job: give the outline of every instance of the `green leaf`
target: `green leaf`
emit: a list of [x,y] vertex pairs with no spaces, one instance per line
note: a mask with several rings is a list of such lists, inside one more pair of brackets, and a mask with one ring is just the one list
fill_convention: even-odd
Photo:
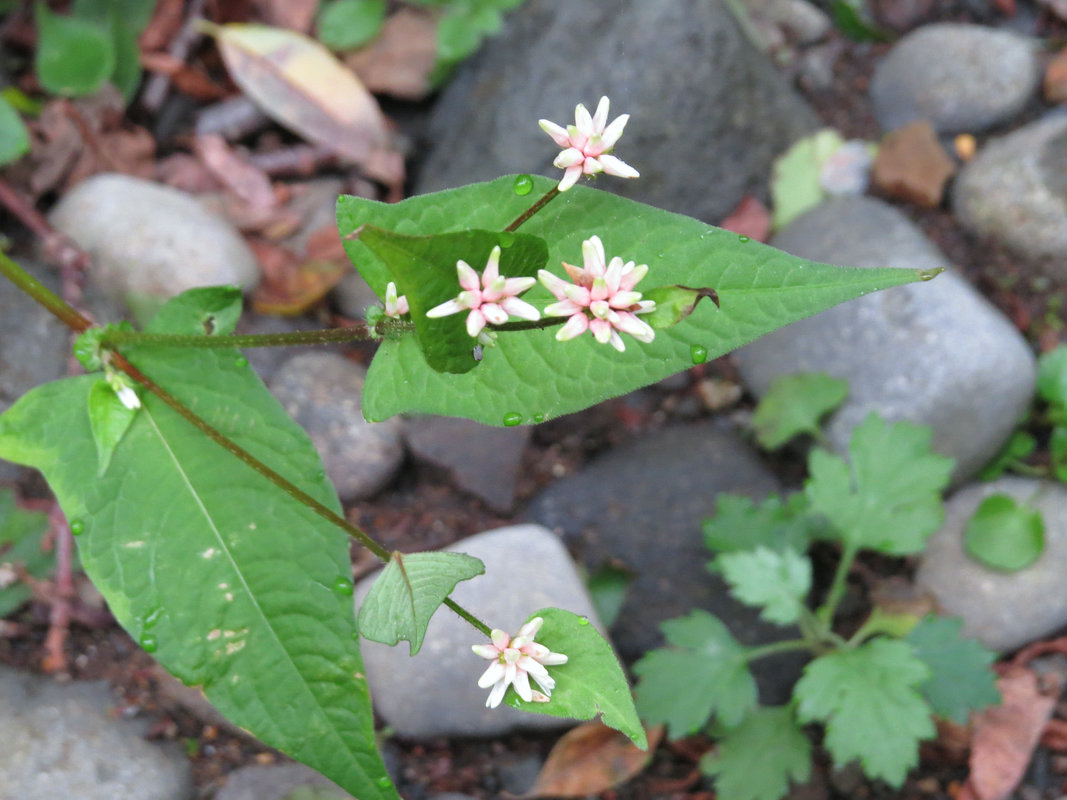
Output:
[[985,498],[968,521],[964,531],[965,549],[970,556],[986,566],[1003,571],[1018,571],[1034,563],[1042,554],[1045,542],[1044,521],[1039,511],[1017,501],[1009,495],[998,493]]
[[[70,521],[84,530],[77,540],[85,569],[121,625],[183,683],[202,686],[209,700],[234,723],[326,775],[354,795],[370,800],[398,797],[375,749],[373,721],[354,619],[348,536],[195,430],[153,394],[142,396],[143,407],[116,448],[107,475],[97,480],[97,456],[86,407],[96,376],[83,376],[42,385],[20,399],[0,417],[0,457],[41,469]],[[198,415],[319,502],[339,513],[340,505],[308,436],[293,422],[235,350],[128,347],[126,357]],[[186,333],[200,327],[207,310],[194,308],[186,296],[165,309],[153,327],[156,332]]]
[[155,5],[154,0],[76,0],[72,8],[72,16],[95,24],[108,33],[115,53],[115,65],[109,79],[121,92],[127,104],[131,101],[138,87],[141,77],[140,52],[138,37],[147,25]]
[[378,33],[384,21],[386,8],[385,0],[336,0],[323,6],[318,13],[317,22],[318,37],[321,42],[332,49],[341,51],[355,48],[372,40]]
[[906,642],[876,639],[857,648],[837,651],[820,657],[808,664],[794,690],[794,696],[798,702],[797,716],[802,723],[821,721],[826,725],[825,745],[832,755],[836,766],[841,767],[858,758],[868,777],[884,779],[896,789],[902,784],[909,769],[918,763],[918,742],[935,736],[936,731],[930,716],[930,710],[917,690],[930,676],[930,670],[913,652],[912,646]]
[[627,681],[611,646],[588,620],[571,612],[555,608],[544,608],[530,615],[527,620],[542,616],[544,623],[537,636],[537,642],[546,645],[551,651],[568,656],[567,664],[550,667],[550,675],[557,682],[549,703],[525,703],[511,685],[503,701],[512,707],[531,713],[567,718],[589,720],[599,715],[602,723],[625,734],[642,750],[647,749],[647,738],[637,714]]
[[1054,349],[1041,355],[1038,360],[1037,393],[1045,402],[1060,409],[1067,410],[1067,346],[1061,345]]
[[703,758],[701,768],[706,774],[715,775],[716,796],[721,800],[779,800],[788,793],[790,782],[803,783],[810,777],[812,761],[811,743],[797,725],[791,707],[759,708],[747,715],[739,725],[729,730],[719,739],[716,756]]
[[101,479],[108,470],[114,451],[134,420],[137,410],[127,408],[119,399],[112,387],[105,378],[101,377],[92,386],[89,392],[87,403],[90,426],[98,457],[97,477]]
[[1057,425],[1052,431],[1049,440],[1050,465],[1054,476],[1062,482],[1067,482],[1067,427]]
[[864,0],[832,0],[831,9],[835,26],[847,37],[858,42],[888,41],[889,37],[870,21],[870,13],[867,8]]
[[1036,448],[1036,439],[1030,434],[1024,431],[1015,431],[1008,441],[988,465],[984,467],[978,476],[981,481],[992,481],[999,477],[1006,471],[1033,453]]
[[28,133],[19,114],[11,104],[4,98],[0,97],[0,166],[13,162],[29,151],[30,147]]
[[242,312],[242,291],[236,286],[214,286],[191,289],[170,300],[156,315],[146,328],[146,332],[191,335],[220,335],[233,333]]
[[703,526],[705,544],[713,552],[726,553],[752,550],[760,546],[775,550],[792,549],[798,552],[806,552],[815,524],[807,514],[807,500],[803,494],[792,495],[785,503],[776,495],[770,495],[758,505],[748,496],[723,493],[716,498],[716,516],[704,521]]
[[81,19],[54,15],[42,0],[35,3],[35,19],[38,37],[35,59],[35,68],[42,85],[53,94],[72,96],[92,94],[110,77],[115,67],[115,51],[108,33],[97,25]]
[[[48,528],[48,514],[41,512],[23,510],[16,505],[13,490],[0,487],[0,565],[19,565],[33,578],[46,578],[54,568],[54,555],[51,549],[45,551],[42,547],[42,539]],[[5,586],[0,585],[0,618],[8,616],[32,597],[32,590],[23,582],[17,581]]]
[[853,432],[849,447],[851,464],[821,449],[813,451],[809,458],[809,478],[804,489],[814,511],[825,515],[848,547],[872,549],[892,555],[903,555],[920,551],[931,533],[939,527],[944,517],[941,493],[948,483],[954,460],[931,452],[929,428],[904,422],[889,424],[872,412]]
[[[636,389],[693,366],[695,344],[712,359],[779,327],[868,292],[930,276],[913,270],[839,268],[805,261],[690,218],[667,212],[579,185],[560,196],[522,225],[522,232],[543,238],[548,244],[547,270],[562,274],[561,262],[581,263],[582,241],[595,233],[603,240],[609,257],[617,255],[652,267],[644,283],[712,288],[719,294],[721,308],[702,302],[688,319],[658,334],[652,343],[644,344],[626,336],[626,352],[620,353],[586,335],[561,344],[552,329],[502,333],[495,347],[487,348],[477,368],[461,375],[437,373],[425,362],[414,336],[383,342],[370,368],[363,396],[365,417],[373,421],[408,412],[461,416],[501,427],[506,419],[531,423],[577,411],[608,398]],[[470,228],[502,230],[533,204],[529,197],[514,194],[514,176],[387,204],[348,196],[338,199],[338,223],[343,238],[365,224],[416,237]],[[377,259],[360,240],[345,239],[345,247],[354,264],[375,289],[374,275],[382,272]],[[537,307],[552,301],[549,291],[538,285],[522,298]],[[534,176],[534,192],[547,192],[557,181]]]
[[607,629],[611,628],[623,606],[628,588],[634,577],[633,573],[628,570],[608,564],[603,566],[588,578],[587,587],[599,618]]
[[706,298],[718,306],[717,293],[712,289],[691,288],[682,286],[664,286],[643,293],[643,300],[649,300],[656,304],[653,311],[642,316],[643,320],[651,327],[656,330],[672,327],[688,317],[692,314],[700,300]]
[[358,617],[358,624],[362,637],[394,647],[402,639],[409,642],[409,652],[412,657],[419,651],[428,625],[432,616],[458,583],[484,573],[484,564],[476,558],[460,553],[429,552],[407,554],[395,553],[375,581],[361,606]]
[[778,377],[771,384],[770,388],[760,401],[752,417],[752,424],[761,447],[771,450],[778,449],[796,436],[806,433],[815,436],[820,434],[819,423],[823,416],[839,407],[848,396],[848,382],[823,373],[803,373]]
[[822,203],[826,196],[820,181],[820,174],[827,161],[845,142],[841,135],[833,128],[826,128],[799,140],[774,162],[770,187],[773,207],[772,220],[774,229],[780,229],[804,212]]
[[762,609],[760,617],[770,622],[785,625],[796,622],[812,585],[812,569],[810,560],[789,548],[776,551],[762,546],[750,551],[721,554],[716,560],[719,568],[730,587],[731,594],[744,604]]
[[982,646],[977,640],[961,637],[962,619],[931,616],[925,617],[906,637],[906,641],[913,646],[915,655],[929,667],[931,674],[918,688],[935,713],[962,725],[967,723],[970,713],[1000,703],[1001,697],[996,685],[996,675],[991,668],[998,655]]
[[633,666],[634,672],[641,678],[635,690],[638,710],[644,720],[653,723],[667,723],[672,738],[680,738],[698,731],[714,713],[723,725],[736,726],[757,704],[757,690],[745,658],[745,651],[720,620],[703,610],[696,610],[687,616],[666,621],[660,626],[672,647],[652,650]]
[[544,240],[523,234],[504,234],[478,230],[425,237],[412,237],[367,225],[359,231],[359,240],[381,261],[377,267],[368,267],[362,275],[382,299],[389,281],[395,281],[399,294],[407,297],[418,343],[425,363],[438,372],[463,373],[473,369],[480,363],[473,354],[477,341],[466,332],[466,313],[436,318],[427,317],[426,312],[442,303],[455,298],[460,291],[456,265],[459,260],[466,261],[480,276],[494,247],[501,246],[500,273],[502,277],[533,277],[547,262],[547,249]]

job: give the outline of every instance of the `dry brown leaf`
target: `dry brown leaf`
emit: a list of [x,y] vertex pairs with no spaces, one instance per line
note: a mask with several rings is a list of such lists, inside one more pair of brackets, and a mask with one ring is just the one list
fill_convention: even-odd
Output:
[[421,100],[432,90],[429,77],[435,65],[437,49],[436,40],[437,16],[423,10],[403,8],[387,19],[375,40],[368,46],[345,55],[344,61],[359,77],[370,92],[389,94],[402,99]]
[[1034,750],[1057,702],[1058,690],[1047,694],[1042,692],[1038,677],[1033,671],[1020,667],[1013,667],[997,681],[1002,695],[1002,704],[973,716],[973,741],[970,759],[970,775],[956,800],[1003,800],[1008,797],[1022,778],[1030,762]]
[[222,188],[219,182],[200,160],[191,154],[178,152],[159,160],[156,165],[155,179],[160,182],[189,193],[196,195],[218,191]]
[[150,72],[165,75],[179,91],[195,99],[209,101],[219,100],[227,96],[227,90],[213,81],[205,72],[165,52],[143,52],[140,59],[143,68]]
[[211,173],[223,184],[253,209],[268,209],[277,205],[277,199],[270,180],[265,173],[236,154],[220,135],[213,134],[195,137],[194,148],[197,155]]
[[355,75],[318,42],[292,31],[260,25],[233,24],[211,28],[231,76],[241,89],[274,119],[310,141],[330,146],[362,167],[367,174],[391,186],[397,186],[403,181],[403,161],[389,151],[385,120],[375,100]]
[[302,219],[300,214],[284,206],[264,207],[253,207],[231,192],[223,192],[200,195],[197,200],[212,213],[223,217],[243,233],[259,234],[272,241],[280,240],[294,233],[301,225]]
[[345,250],[336,224],[329,224],[315,231],[308,237],[306,247],[306,255],[309,260],[333,261],[344,264],[349,263],[347,254]]
[[766,242],[769,236],[771,227],[771,214],[759,199],[752,195],[745,195],[731,213],[720,223],[720,227],[761,242]]
[[340,280],[350,267],[336,262],[310,260],[300,261],[290,250],[275,244],[253,239],[248,242],[259,262],[263,278],[252,296],[252,306],[258,313],[288,316],[301,314],[324,297]]
[[179,31],[183,24],[184,8],[185,4],[184,0],[159,0],[148,24],[138,39],[142,51],[164,50]]
[[639,774],[649,762],[663,734],[663,726],[654,726],[648,730],[648,751],[639,750],[625,735],[595,721],[582,724],[565,734],[553,747],[534,785],[524,797],[582,797],[598,794],[622,783]]
[[265,23],[272,25],[304,33],[310,32],[318,6],[318,0],[256,0],[255,4]]

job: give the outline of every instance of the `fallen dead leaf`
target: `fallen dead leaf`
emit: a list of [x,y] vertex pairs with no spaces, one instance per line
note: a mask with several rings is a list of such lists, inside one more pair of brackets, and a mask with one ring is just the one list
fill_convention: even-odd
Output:
[[229,147],[223,137],[216,134],[196,136],[194,143],[194,150],[207,169],[223,184],[253,209],[269,209],[277,205],[277,198],[270,180],[264,172],[242,158]]
[[163,50],[178,33],[182,26],[185,2],[181,0],[159,0],[151,18],[139,38],[139,44],[142,51]]
[[348,264],[348,258],[336,224],[328,224],[310,234],[307,240],[306,249],[306,255],[308,259],[324,261],[334,261],[344,264]]
[[231,76],[241,89],[274,119],[310,141],[330,146],[362,167],[365,173],[391,186],[399,186],[403,179],[403,162],[398,153],[390,152],[385,120],[375,100],[355,75],[318,42],[292,31],[252,24],[233,24],[211,28]]
[[255,0],[255,4],[264,21],[271,25],[304,33],[309,33],[319,4],[317,0]]
[[253,207],[230,191],[200,195],[198,201],[211,212],[222,216],[241,232],[261,235],[270,241],[277,241],[290,235],[298,229],[302,221],[300,214],[284,206],[265,207]]
[[165,75],[179,91],[195,99],[207,101],[219,100],[227,96],[227,90],[213,81],[203,70],[165,52],[142,52],[140,61],[143,68],[152,73]]
[[1046,69],[1043,87],[1044,97],[1048,103],[1067,103],[1067,47],[1054,57]]
[[190,154],[178,152],[159,160],[156,165],[155,180],[191,194],[200,194],[220,191],[221,185],[212,173],[206,168],[201,160]]
[[432,89],[429,78],[437,60],[437,17],[424,10],[404,8],[387,18],[377,37],[367,46],[346,55],[343,61],[357,74],[369,91],[409,100],[422,100]]
[[350,268],[347,264],[329,261],[311,260],[300,261],[293,252],[281,246],[253,238],[249,243],[261,267],[262,279],[252,296],[252,306],[257,313],[287,316],[299,315],[318,302],[335,286]]
[[752,195],[745,195],[733,211],[720,223],[720,227],[761,242],[766,242],[770,234],[771,224],[771,214],[759,199]]
[[1001,704],[973,716],[973,741],[970,759],[970,776],[955,800],[1003,800],[1009,796],[1022,778],[1029,764],[1036,746],[1057,702],[1059,691],[1047,693],[1042,691],[1038,677],[1032,670],[1020,667],[1011,667],[997,682],[1003,698]]
[[940,205],[947,181],[956,171],[955,164],[943,149],[931,124],[923,119],[908,124],[889,133],[880,144],[871,174],[873,182],[880,192],[891,199],[898,199],[926,208],[934,208]]
[[599,794],[634,777],[645,768],[663,735],[663,725],[648,729],[648,751],[641,751],[624,735],[596,721],[582,724],[565,734],[553,747],[532,788],[524,797],[582,797]]

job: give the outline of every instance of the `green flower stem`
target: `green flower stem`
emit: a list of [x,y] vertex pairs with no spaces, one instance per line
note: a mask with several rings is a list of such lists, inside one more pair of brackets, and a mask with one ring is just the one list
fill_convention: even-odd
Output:
[[6,255],[0,252],[0,272],[16,286],[30,296],[74,331],[80,333],[91,327],[91,322],[50,290],[30,275]]
[[823,625],[828,626],[832,623],[833,617],[846,589],[848,575],[859,549],[856,545],[846,544],[844,549],[825,602],[816,612],[819,620]]
[[[233,455],[298,501],[360,542],[385,563],[390,559],[390,553],[367,534],[304,492],[200,418],[173,396],[143,373],[119,352],[113,350],[111,363],[149,390],[187,421]],[[60,298],[26,273],[20,266],[0,252],[0,272],[17,286],[75,331],[80,333],[91,327],[91,322]],[[446,597],[445,604],[484,635],[490,636],[490,627],[450,599]]]
[[785,652],[790,652],[811,649],[811,643],[807,638],[778,641],[746,649],[744,656],[746,662],[751,662],[758,659]]
[[166,347],[217,348],[247,348],[339,343],[371,340],[372,336],[364,324],[352,327],[270,334],[228,335],[206,335],[157,334],[135,331],[108,330],[100,339],[102,347],[118,348],[127,345],[142,345]]
[[557,186],[556,185],[504,229],[505,232],[514,232],[524,223],[543,208],[556,197],[561,193]]

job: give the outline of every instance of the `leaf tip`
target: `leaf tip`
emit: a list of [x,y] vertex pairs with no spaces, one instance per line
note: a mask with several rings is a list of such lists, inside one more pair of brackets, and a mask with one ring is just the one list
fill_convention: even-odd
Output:
[[915,270],[919,280],[925,282],[930,281],[945,271],[945,267],[935,267],[937,268],[924,269]]

